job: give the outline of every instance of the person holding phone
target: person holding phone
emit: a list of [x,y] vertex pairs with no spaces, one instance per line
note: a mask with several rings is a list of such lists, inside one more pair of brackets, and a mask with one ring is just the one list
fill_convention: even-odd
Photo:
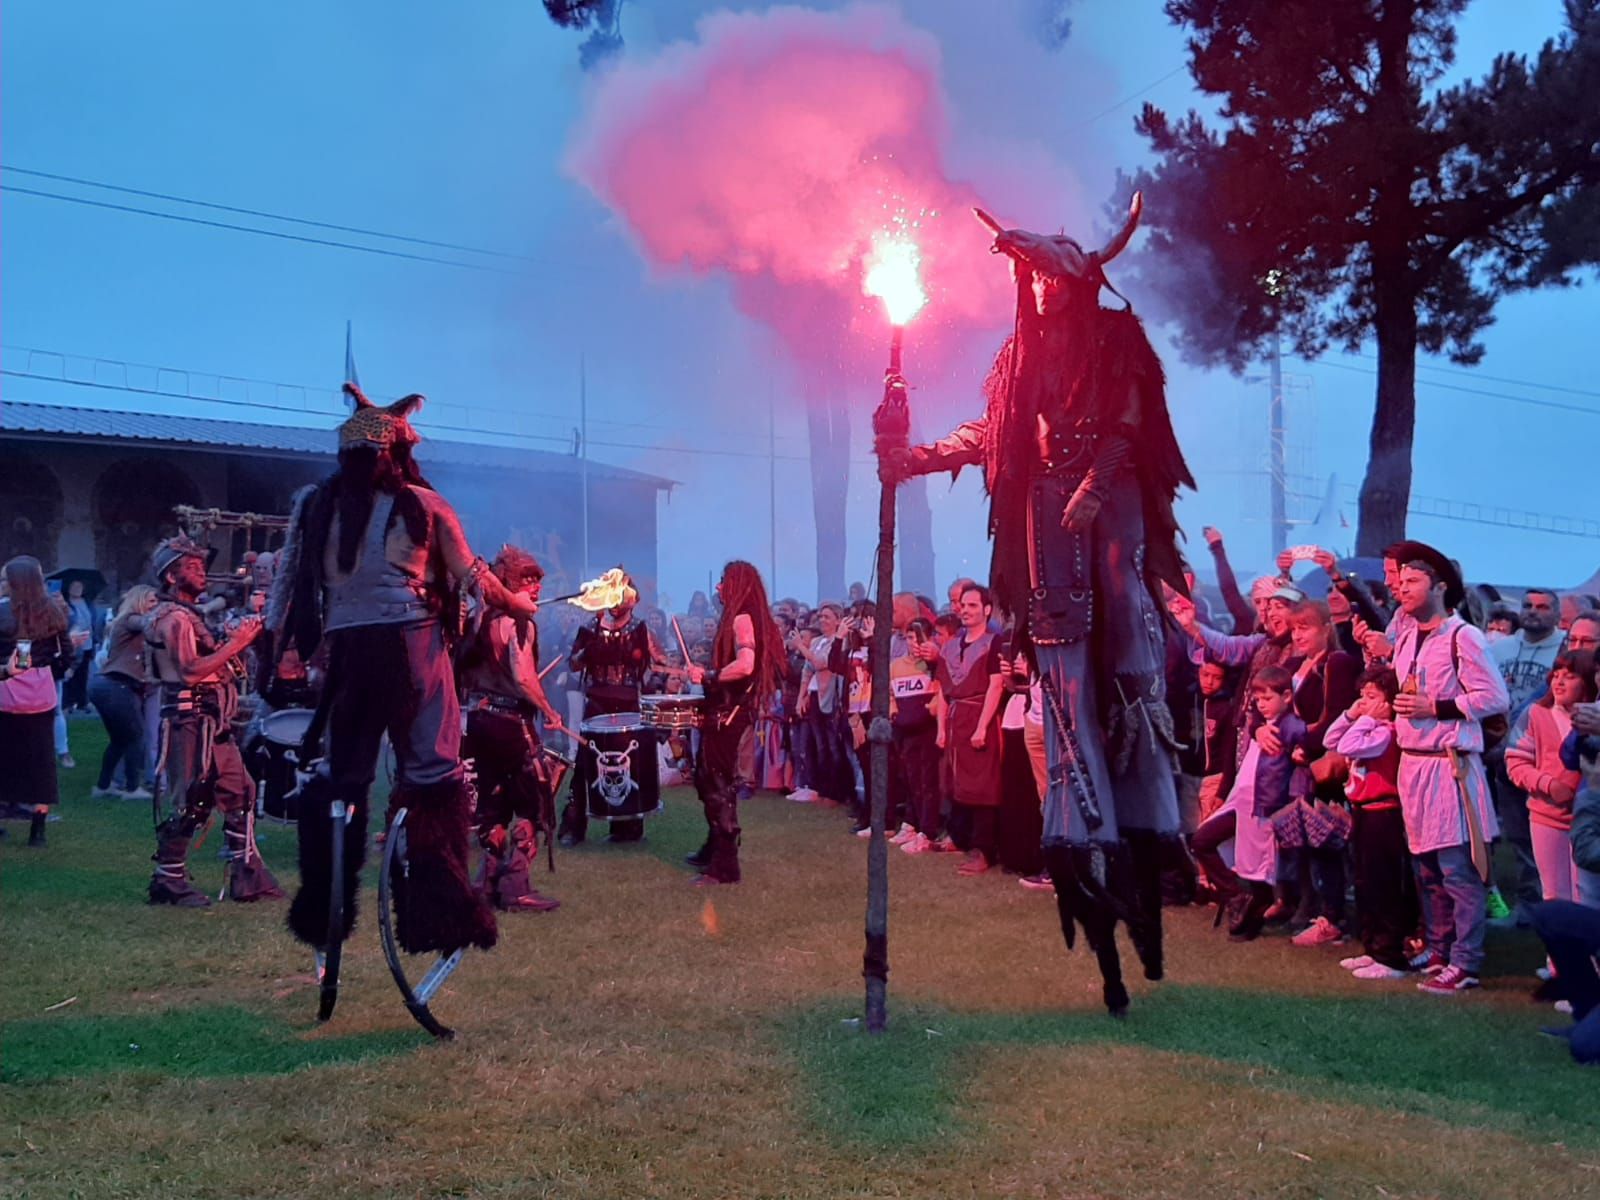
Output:
[[20,556],[7,562],[0,572],[0,808],[31,807],[30,846],[41,847],[45,844],[45,825],[50,809],[59,801],[53,729],[57,704],[57,684],[73,663],[76,652],[69,634],[69,615],[63,600],[46,592],[41,564],[32,556]]

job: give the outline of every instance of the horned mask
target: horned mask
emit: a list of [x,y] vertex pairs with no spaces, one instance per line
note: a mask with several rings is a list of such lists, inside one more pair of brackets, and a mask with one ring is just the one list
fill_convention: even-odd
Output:
[[409,415],[421,408],[425,397],[419,394],[410,394],[386,406],[375,406],[354,383],[346,382],[342,388],[356,409],[339,430],[340,449],[361,445],[372,445],[386,451],[400,445],[414,445],[421,439],[409,423]]
[[1047,315],[1056,305],[1057,299],[1088,284],[1097,291],[1101,286],[1112,290],[1104,272],[1104,266],[1124,250],[1137,227],[1142,210],[1142,193],[1134,192],[1125,222],[1107,244],[1099,250],[1087,251],[1074,239],[1061,235],[1041,235],[1021,230],[1007,229],[981,208],[974,208],[974,214],[996,237],[990,251],[1012,258],[1019,275],[1024,271],[1031,273],[1041,315]]

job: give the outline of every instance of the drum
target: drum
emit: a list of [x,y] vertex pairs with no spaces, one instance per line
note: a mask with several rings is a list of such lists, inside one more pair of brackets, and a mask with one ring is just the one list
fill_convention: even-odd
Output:
[[664,694],[651,694],[640,697],[641,709],[644,722],[658,730],[674,731],[698,728],[701,723],[701,708],[704,696]]
[[313,709],[290,709],[269,713],[255,723],[255,734],[247,746],[246,761],[261,790],[261,807],[265,814],[281,821],[292,822],[298,818],[298,753],[314,715]]
[[590,818],[607,820],[634,819],[660,812],[662,808],[656,731],[637,713],[616,713],[596,716],[581,722],[580,730],[587,743],[579,751],[587,757],[588,785],[587,808]]

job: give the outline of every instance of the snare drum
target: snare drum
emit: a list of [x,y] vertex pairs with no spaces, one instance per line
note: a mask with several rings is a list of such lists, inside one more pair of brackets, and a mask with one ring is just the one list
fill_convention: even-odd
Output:
[[580,748],[580,753],[587,757],[587,809],[591,819],[630,820],[660,812],[662,808],[656,730],[647,724],[639,713],[613,713],[594,717],[580,723],[580,731],[588,743]]
[[673,694],[652,694],[641,696],[641,711],[644,722],[658,730],[671,731],[699,728],[701,721],[701,708],[704,696]]
[[255,723],[255,734],[248,748],[246,762],[261,788],[261,803],[264,814],[283,821],[294,822],[298,816],[297,772],[299,751],[314,716],[313,709],[291,709],[269,713]]

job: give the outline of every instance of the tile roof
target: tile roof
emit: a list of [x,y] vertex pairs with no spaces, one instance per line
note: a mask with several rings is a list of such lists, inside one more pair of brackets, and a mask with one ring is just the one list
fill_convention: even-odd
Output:
[[[207,448],[267,451],[276,454],[333,457],[333,427],[308,428],[151,413],[6,401],[0,404],[0,435],[13,433],[47,441],[79,440],[166,444],[192,449]],[[577,474],[581,463],[576,456],[520,447],[429,437],[424,441],[421,460],[425,466],[431,463],[513,471],[538,471]],[[590,477],[652,484],[658,488],[671,488],[673,481],[647,473],[590,461]]]

